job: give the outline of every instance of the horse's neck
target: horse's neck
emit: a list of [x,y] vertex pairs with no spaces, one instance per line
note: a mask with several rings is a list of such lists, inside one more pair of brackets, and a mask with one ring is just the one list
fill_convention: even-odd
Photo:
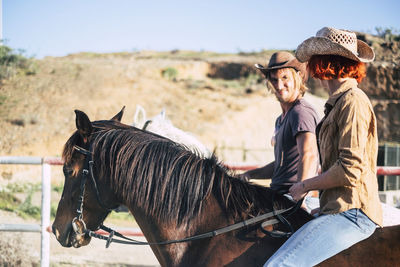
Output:
[[[229,264],[233,260],[228,257],[221,257],[221,253],[229,254],[238,256],[249,252],[251,256],[256,259],[271,255],[284,241],[283,239],[275,238],[260,242],[263,237],[257,227],[250,226],[250,227],[223,234],[217,237],[200,240],[187,243],[181,243],[164,246],[152,246],[153,251],[162,266],[188,266],[195,258],[199,263],[208,262],[204,265],[221,266]],[[220,229],[238,222],[236,221],[223,210],[218,202],[214,197],[209,197],[198,217],[193,219],[190,224],[178,226],[172,222],[161,222],[147,216],[142,211],[134,212],[137,221],[148,241],[152,242],[179,239]],[[303,221],[298,224],[303,224],[308,220],[301,211],[298,211],[288,218],[291,222],[297,218]],[[249,241],[243,242],[243,232],[246,237],[254,237],[254,242]],[[284,202],[282,207],[277,208],[289,207],[288,203]],[[296,229],[301,226],[293,225]],[[271,208],[271,203],[267,206]]]
[[[134,216],[136,221],[144,234],[148,242],[157,242],[169,240],[176,240],[185,238],[212,231],[226,226],[233,223],[232,218],[228,218],[225,212],[222,211],[217,201],[214,197],[209,197],[204,205],[201,213],[187,224],[180,225],[176,225],[176,222],[161,221],[148,215],[139,207],[134,207],[130,210]],[[198,241],[171,244],[167,246],[163,245],[159,246],[155,245],[151,247],[158,260],[162,266],[188,266],[188,265],[194,254],[205,254],[210,253],[210,249],[217,240],[214,238],[208,238]]]

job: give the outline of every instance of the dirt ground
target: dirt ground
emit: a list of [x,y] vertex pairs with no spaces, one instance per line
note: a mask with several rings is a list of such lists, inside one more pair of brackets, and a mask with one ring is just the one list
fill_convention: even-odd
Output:
[[[50,266],[57,266],[67,267],[78,266],[125,266],[135,267],[144,266],[159,266],[158,262],[151,250],[148,246],[132,246],[112,243],[109,248],[105,249],[105,241],[99,240],[92,240],[89,245],[78,249],[62,247],[55,238],[52,233],[50,236]],[[41,237],[40,233],[2,232],[0,232],[0,266],[40,266]],[[24,220],[12,213],[0,210],[1,223],[14,224],[41,223],[33,220]],[[145,241],[143,237],[138,237],[137,240]],[[111,227],[116,227],[112,224]]]

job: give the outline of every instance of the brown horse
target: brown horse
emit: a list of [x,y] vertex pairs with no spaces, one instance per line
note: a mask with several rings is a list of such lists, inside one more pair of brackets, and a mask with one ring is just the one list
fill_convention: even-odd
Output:
[[[286,209],[294,204],[283,196],[274,194],[270,189],[244,182],[236,178],[213,157],[209,159],[202,158],[168,139],[120,123],[123,110],[112,119],[91,122],[86,114],[75,110],[77,131],[69,138],[63,150],[65,184],[53,226],[53,231],[61,245],[68,247],[79,247],[89,244],[91,238],[84,229],[97,230],[112,209],[122,204],[128,207],[148,241],[154,243],[171,240],[177,240],[219,229],[273,210]],[[261,266],[282,245],[286,238],[274,238],[260,230],[260,222],[213,237],[209,237],[193,241],[160,245],[151,243],[151,247],[161,266]],[[372,237],[359,243],[322,263],[321,266],[397,266],[400,253],[400,226],[377,229]],[[313,218],[301,208],[284,215],[295,230]],[[267,230],[285,230],[287,225],[280,223],[270,226],[266,226]],[[85,180],[88,170],[92,173],[91,179]]]

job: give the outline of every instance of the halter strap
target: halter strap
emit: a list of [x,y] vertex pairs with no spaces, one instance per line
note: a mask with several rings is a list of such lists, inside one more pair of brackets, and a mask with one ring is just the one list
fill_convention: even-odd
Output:
[[82,170],[81,190],[81,194],[79,200],[79,205],[77,211],[79,216],[80,215],[81,216],[83,209],[83,196],[85,188],[86,181],[89,174],[94,187],[96,193],[96,197],[99,203],[102,207],[108,211],[111,211],[117,207],[112,208],[105,204],[102,200],[100,196],[100,194],[94,174],[93,170],[94,162],[92,159],[92,152],[79,146],[75,145],[74,144],[74,149],[83,154],[88,156],[85,160],[84,166]]

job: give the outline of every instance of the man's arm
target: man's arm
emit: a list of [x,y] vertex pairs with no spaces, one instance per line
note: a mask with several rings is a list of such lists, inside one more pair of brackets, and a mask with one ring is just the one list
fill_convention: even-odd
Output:
[[300,182],[306,179],[313,177],[317,174],[318,166],[318,152],[316,138],[315,134],[310,132],[300,132],[296,137],[297,147],[299,154],[299,159],[297,175],[298,177],[297,181]]
[[248,171],[240,175],[243,177],[245,177],[249,179],[271,179],[273,174],[274,168],[274,163],[276,162],[272,162],[262,167],[251,170]]

